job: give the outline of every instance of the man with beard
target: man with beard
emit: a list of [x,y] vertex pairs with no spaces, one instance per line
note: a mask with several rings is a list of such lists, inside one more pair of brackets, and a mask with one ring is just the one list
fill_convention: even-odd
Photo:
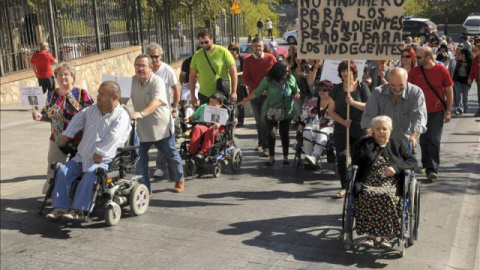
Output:
[[[191,96],[191,101],[192,105],[196,106],[207,103],[210,96],[217,92],[217,78],[229,78],[231,85],[230,99],[235,102],[237,98],[237,71],[234,58],[230,52],[225,48],[221,46],[216,46],[213,42],[213,34],[208,30],[206,29],[199,32],[197,35],[198,40],[203,49],[197,51],[194,55],[190,64],[189,85]],[[198,81],[200,85],[198,96],[199,101],[195,96],[195,87],[197,80],[197,73],[198,75]]]
[[381,85],[373,90],[371,95],[367,102],[362,116],[361,125],[363,129],[370,133],[371,120],[377,116],[384,115],[388,116],[392,119],[393,125],[392,138],[402,140],[408,143],[411,142],[415,149],[418,137],[426,131],[426,126],[427,114],[424,94],[421,89],[417,86],[407,82],[408,78],[407,71],[399,66],[390,71],[389,83]]

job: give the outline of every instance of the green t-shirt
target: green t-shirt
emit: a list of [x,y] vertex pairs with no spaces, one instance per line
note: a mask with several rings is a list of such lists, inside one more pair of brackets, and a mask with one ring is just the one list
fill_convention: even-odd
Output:
[[216,82],[217,78],[230,78],[228,67],[235,65],[235,61],[232,55],[226,48],[216,44],[214,51],[207,54],[211,64],[217,75],[215,76],[207,60],[203,49],[198,50],[194,55],[190,64],[190,68],[197,71],[198,75],[198,80],[200,87],[199,93],[203,95],[208,97],[217,92],[216,87]]
[[[290,77],[285,83],[285,90],[282,90],[282,85],[275,81],[270,81],[268,77],[265,77],[261,82],[259,86],[253,91],[256,96],[260,96],[265,89],[267,93],[267,97],[262,107],[262,117],[265,117],[267,112],[269,108],[285,109],[285,119],[292,119],[295,113],[294,110],[294,105],[293,96],[300,91],[296,83],[294,76],[290,76]],[[287,95],[282,94],[283,91]]]
[[[208,106],[208,103],[206,103],[201,105],[194,111],[194,112],[191,117],[195,120],[197,121],[204,122],[204,115],[205,107]],[[227,119],[229,115],[227,111]]]

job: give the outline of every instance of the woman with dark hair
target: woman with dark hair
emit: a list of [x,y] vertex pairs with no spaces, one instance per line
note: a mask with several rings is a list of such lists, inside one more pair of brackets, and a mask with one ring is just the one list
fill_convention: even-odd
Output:
[[468,107],[468,93],[471,86],[468,82],[468,78],[473,62],[472,55],[469,49],[463,48],[460,52],[459,59],[455,67],[453,74],[454,87],[455,99],[456,103],[455,104],[455,114],[460,115],[467,111]]
[[302,109],[304,104],[312,95],[307,78],[311,68],[308,63],[305,59],[297,59],[297,45],[291,45],[288,50],[288,54],[286,60],[290,66],[293,75],[300,90],[301,98],[298,100],[294,101],[295,113],[294,119],[297,119],[302,113]]
[[407,72],[408,73],[412,68],[416,66],[417,62],[416,61],[416,56],[415,51],[411,48],[406,48],[402,50],[401,59],[398,66],[401,67],[403,67]]
[[278,126],[281,139],[283,154],[283,165],[288,165],[289,135],[289,130],[291,121],[294,115],[294,108],[293,99],[300,99],[300,94],[295,79],[291,74],[290,66],[284,61],[278,61],[270,70],[257,88],[237,105],[242,106],[251,100],[261,96],[265,90],[267,97],[262,107],[262,115],[265,119],[265,123],[267,131],[267,143],[269,151],[269,161],[264,164],[267,166],[272,166],[274,162],[276,135]]
[[330,117],[328,113],[329,93],[333,88],[332,82],[328,80],[324,80],[322,81],[315,81],[314,88],[317,94],[308,101],[302,114],[300,117],[298,131],[303,133],[305,157],[306,162],[312,165],[316,165],[323,153],[329,136],[333,131],[334,122]]
[[[354,62],[350,60],[350,80],[348,77],[348,61],[342,61],[338,68],[338,74],[343,82],[339,84],[330,92],[329,113],[331,118],[335,121],[334,130],[334,141],[336,150],[337,164],[338,171],[340,178],[342,190],[334,197],[341,198],[345,196],[348,183],[346,165],[346,143],[347,138],[352,146],[364,133],[360,125],[363,112],[366,103],[371,93],[368,87],[365,83],[361,83],[357,78],[358,71]],[[350,119],[347,121],[347,105],[350,105]],[[348,126],[350,128],[349,139],[346,132]],[[347,84],[349,80],[350,85]]]
[[[237,97],[238,101],[240,101],[248,95],[248,92],[246,87],[243,83],[243,63],[244,59],[240,54],[239,48],[239,44],[235,42],[233,42],[228,45],[228,49],[229,51],[232,55],[236,63],[238,79],[237,84]],[[237,123],[237,127],[244,126],[245,110],[242,106],[241,108],[238,108]]]

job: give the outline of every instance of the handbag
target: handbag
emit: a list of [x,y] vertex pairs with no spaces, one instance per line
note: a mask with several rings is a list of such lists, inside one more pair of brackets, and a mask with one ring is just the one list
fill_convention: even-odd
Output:
[[[225,95],[229,95],[230,93],[230,80],[227,78],[223,78],[219,77],[221,78],[217,78],[216,83],[216,90],[221,93]],[[204,49],[204,54],[211,69],[215,76],[217,76],[217,75],[213,67],[212,66],[210,61]]]
[[431,84],[428,79],[424,71],[424,70],[423,66],[420,66],[422,73],[426,81],[430,88],[436,96],[440,101],[442,104],[444,108],[445,111],[447,107],[445,100],[441,98],[440,94],[439,94]]
[[[270,107],[267,111],[266,116],[267,119],[273,121],[278,122],[284,120],[285,114],[285,109],[283,108],[274,108]],[[285,97],[282,92],[282,102],[284,105],[284,101]],[[268,85],[267,86],[268,88]]]

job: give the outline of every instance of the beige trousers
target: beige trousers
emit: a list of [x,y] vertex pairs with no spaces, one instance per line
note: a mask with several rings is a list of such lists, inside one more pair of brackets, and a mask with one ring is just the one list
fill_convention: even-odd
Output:
[[47,162],[48,162],[47,169],[47,178],[43,187],[42,194],[44,194],[47,192],[49,185],[49,179],[53,178],[54,176],[54,169],[51,168],[51,164],[60,162],[62,163],[66,162],[67,156],[66,154],[65,154],[59,149],[58,144],[50,140],[49,141],[49,148]]

